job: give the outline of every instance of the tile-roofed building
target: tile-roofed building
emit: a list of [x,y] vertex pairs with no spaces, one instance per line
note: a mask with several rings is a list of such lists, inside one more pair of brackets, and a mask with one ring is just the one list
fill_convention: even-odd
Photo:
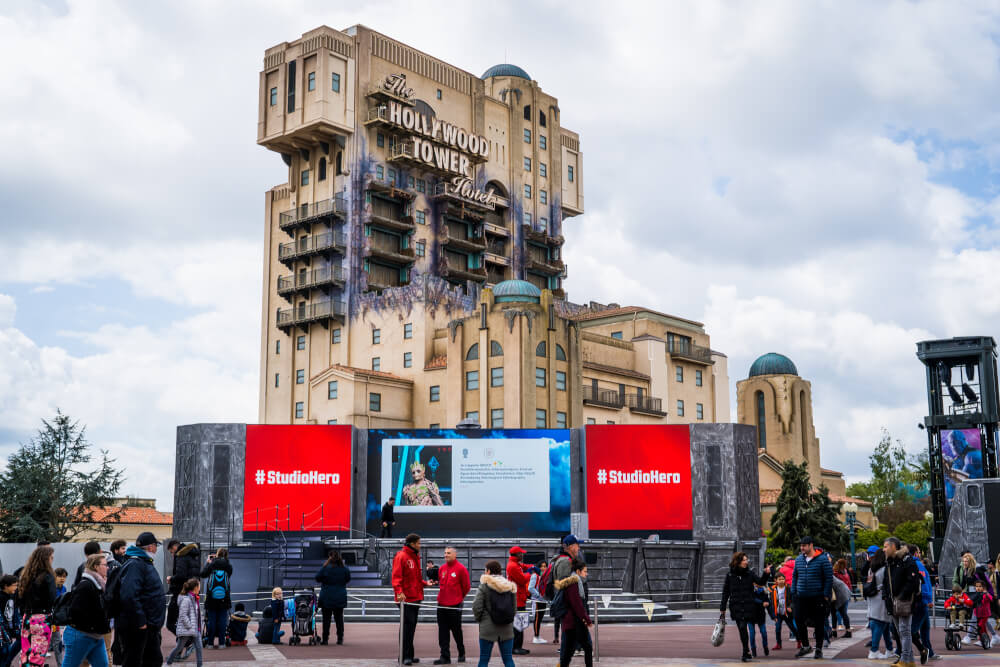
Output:
[[120,504],[112,506],[88,508],[94,512],[94,519],[99,522],[117,513],[117,517],[111,521],[112,529],[111,533],[102,533],[95,529],[85,530],[74,537],[74,541],[83,542],[94,540],[102,542],[108,542],[118,539],[123,539],[132,544],[141,532],[151,532],[162,541],[172,536],[173,513],[156,510],[155,502],[148,499],[139,500],[139,505],[128,505],[129,499],[122,498]]

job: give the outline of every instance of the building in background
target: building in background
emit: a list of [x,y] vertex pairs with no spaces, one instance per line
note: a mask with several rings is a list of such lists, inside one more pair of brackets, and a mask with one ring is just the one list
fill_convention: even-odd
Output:
[[825,484],[830,491],[830,497],[837,503],[855,502],[859,507],[857,520],[867,527],[875,527],[879,524],[873,514],[872,503],[846,496],[846,484],[842,473],[820,467],[820,440],[816,437],[813,416],[811,384],[799,376],[796,366],[787,356],[771,352],[761,356],[752,364],[747,378],[737,382],[737,422],[755,426],[757,430],[758,460],[762,516],[762,524],[766,530],[777,508],[777,499],[781,489],[784,464],[788,459],[797,464],[806,463],[813,489]]
[[141,532],[152,532],[161,542],[172,536],[173,513],[156,510],[156,499],[128,497],[116,499],[114,505],[106,508],[95,508],[95,518],[99,520],[121,509],[117,521],[112,523],[112,533],[99,532],[96,528],[82,531],[74,537],[73,541],[78,542],[96,541],[107,542],[122,539],[132,544]]

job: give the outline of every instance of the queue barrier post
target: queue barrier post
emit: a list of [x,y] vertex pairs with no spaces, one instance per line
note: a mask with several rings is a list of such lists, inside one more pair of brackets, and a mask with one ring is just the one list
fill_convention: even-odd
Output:
[[399,604],[400,611],[399,628],[398,664],[400,667],[403,663],[403,643],[404,619],[405,601],[401,601]]
[[594,659],[598,662],[600,661],[599,640],[599,601],[595,597],[594,602]]

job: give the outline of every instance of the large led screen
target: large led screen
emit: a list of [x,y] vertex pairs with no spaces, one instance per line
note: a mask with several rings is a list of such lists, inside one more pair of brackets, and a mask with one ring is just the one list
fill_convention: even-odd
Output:
[[300,531],[347,532],[350,528],[352,459],[352,432],[350,426],[324,425],[247,425],[244,491],[244,531]]
[[588,425],[585,432],[587,510],[590,534],[594,537],[630,536],[657,532],[668,538],[690,538],[693,528],[690,430],[688,425]]
[[960,482],[969,479],[979,479],[983,477],[983,466],[981,432],[977,429],[957,429],[940,431],[942,457],[944,470],[944,481],[947,505],[950,508],[956,488]]
[[367,517],[368,532],[378,534],[381,528],[381,507],[390,497],[395,499],[395,536],[414,532],[430,537],[523,536],[561,536],[570,531],[570,430],[515,430],[369,430]]

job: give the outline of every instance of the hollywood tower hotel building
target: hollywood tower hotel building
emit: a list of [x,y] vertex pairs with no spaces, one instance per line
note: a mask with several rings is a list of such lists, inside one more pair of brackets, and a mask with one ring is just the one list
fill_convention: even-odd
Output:
[[[443,359],[450,321],[476,314],[483,289],[515,278],[532,284],[550,300],[564,298],[563,220],[583,212],[582,158],[577,134],[563,127],[557,99],[548,94],[519,67],[498,64],[479,77],[358,24],[342,32],[324,26],[266,50],[260,80],[258,143],[279,154],[288,168],[288,181],[266,192],[266,240],[263,298],[260,420],[269,423],[358,423],[357,414],[367,415],[364,425],[428,427],[446,418],[412,406],[393,417],[374,401],[413,401],[410,394],[433,400],[434,385],[419,378]],[[384,391],[367,391],[375,383]]]

